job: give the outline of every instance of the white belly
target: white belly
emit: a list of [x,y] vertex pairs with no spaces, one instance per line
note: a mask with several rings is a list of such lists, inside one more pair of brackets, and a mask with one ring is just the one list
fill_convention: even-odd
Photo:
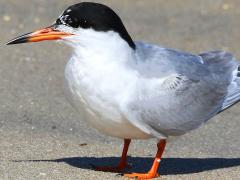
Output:
[[[102,88],[105,85],[101,82],[101,77],[97,80],[88,76],[81,75],[82,72],[84,75],[84,70],[80,73],[73,62],[69,62],[66,68],[65,73],[65,81],[66,79],[65,88],[65,92],[68,99],[73,106],[79,112],[84,114],[84,120],[88,122],[92,126],[102,133],[111,136],[120,138],[139,139],[145,139],[153,137],[133,125],[123,114],[120,109],[120,105],[113,100],[117,98],[113,95],[111,90],[107,91],[106,89]],[[113,82],[115,81],[109,80]]]

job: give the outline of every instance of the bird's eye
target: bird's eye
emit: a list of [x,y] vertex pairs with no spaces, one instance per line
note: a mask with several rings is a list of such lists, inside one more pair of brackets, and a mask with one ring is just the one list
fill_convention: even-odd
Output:
[[90,23],[86,20],[81,20],[80,23],[80,27],[84,28],[87,29],[85,28],[90,28],[91,27]]
[[74,28],[78,28],[80,27],[86,29],[91,27],[91,25],[87,20],[81,19],[80,20],[77,18],[67,18],[66,20],[66,24]]

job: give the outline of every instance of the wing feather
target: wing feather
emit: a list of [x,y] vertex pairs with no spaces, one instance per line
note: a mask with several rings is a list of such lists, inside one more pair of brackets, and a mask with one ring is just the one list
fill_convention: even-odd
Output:
[[129,105],[129,107],[134,115],[135,115],[132,121],[140,127],[144,127],[156,137],[181,135],[198,127],[218,113],[222,108],[226,97],[228,93],[229,87],[232,81],[232,73],[237,67],[234,58],[228,53],[217,51],[219,52],[211,52],[198,55],[194,55],[179,51],[141,43],[137,43],[137,47],[139,59],[135,68],[140,74],[142,79],[140,88],[134,100]]

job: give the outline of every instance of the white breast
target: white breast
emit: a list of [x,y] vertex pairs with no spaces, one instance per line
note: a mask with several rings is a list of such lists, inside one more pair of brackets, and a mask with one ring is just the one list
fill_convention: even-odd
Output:
[[[106,45],[102,46],[97,45],[95,49],[91,43],[91,48],[80,46],[76,49],[76,53],[68,63],[65,72],[66,85],[65,86],[66,94],[71,104],[78,110],[85,113],[86,119],[84,119],[101,132],[108,135],[121,138],[143,139],[151,137],[150,135],[142,131],[136,127],[127,119],[122,110],[126,107],[132,96],[135,92],[135,86],[137,79],[137,75],[135,72],[129,71],[127,67],[123,61],[128,61],[129,56],[131,56],[131,52],[126,51],[127,54],[119,56],[114,51],[114,47],[110,47],[114,52],[109,51],[107,52],[103,50],[106,49]],[[104,47],[103,49],[99,49],[99,47]],[[123,44],[125,46],[129,45]]]
[[119,76],[111,76],[110,74],[118,72],[109,72],[106,74],[96,73],[92,73],[97,70],[89,71],[88,68],[80,68],[80,64],[72,59],[68,64],[66,68],[65,75],[66,80],[65,91],[68,98],[71,104],[78,110],[85,113],[86,119],[84,119],[101,132],[108,135],[121,138],[148,138],[148,135],[131,124],[122,113],[122,110],[130,97],[133,87],[134,83],[130,83]]

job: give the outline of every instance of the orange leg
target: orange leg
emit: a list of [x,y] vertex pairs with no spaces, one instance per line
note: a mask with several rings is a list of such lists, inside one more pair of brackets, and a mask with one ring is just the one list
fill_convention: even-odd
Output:
[[158,148],[158,150],[154,161],[152,167],[149,172],[145,174],[135,173],[130,174],[126,174],[123,176],[130,178],[137,178],[139,180],[147,179],[151,179],[154,178],[159,177],[159,174],[157,173],[160,161],[166,145],[166,140],[160,140],[160,141],[157,146]]
[[128,150],[131,140],[132,139],[124,139],[124,146],[123,148],[122,155],[121,159],[119,163],[116,167],[95,167],[94,165],[94,169],[98,171],[111,172],[120,172],[124,169],[128,167],[130,167],[127,163],[127,154]]

